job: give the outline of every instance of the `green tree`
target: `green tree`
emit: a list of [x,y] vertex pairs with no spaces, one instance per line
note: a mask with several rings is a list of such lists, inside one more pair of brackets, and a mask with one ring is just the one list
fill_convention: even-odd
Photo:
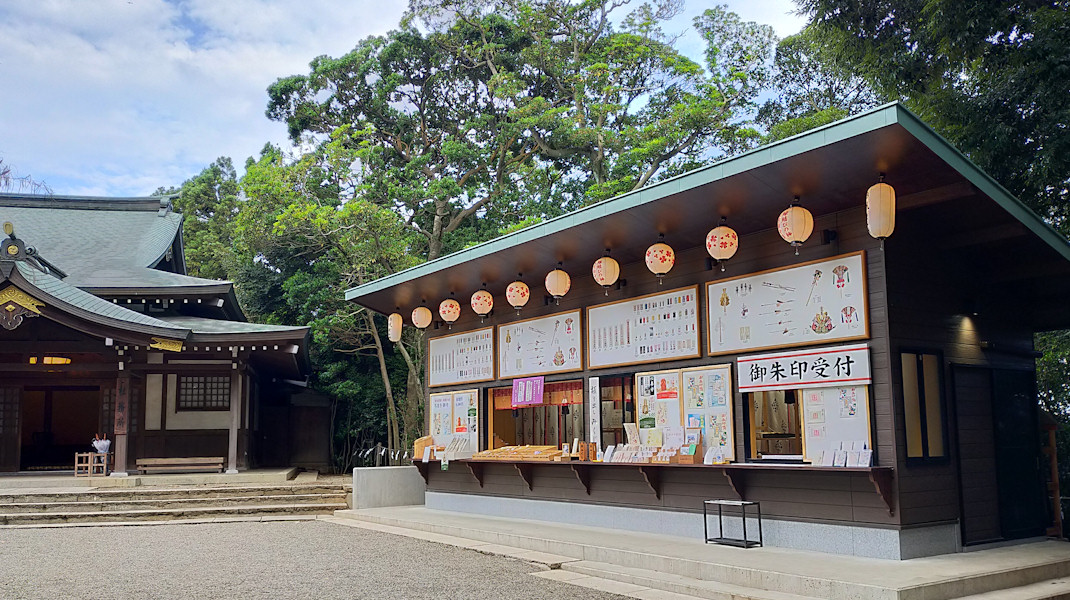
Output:
[[824,42],[847,60],[883,96],[902,99],[908,106],[1000,182],[1066,234],[1070,232],[1070,137],[1066,128],[1070,120],[1070,22],[1070,11],[1065,1],[1023,1],[967,2],[948,0],[884,0],[860,3],[843,0],[796,0],[801,9],[811,16],[811,26]]
[[850,65],[844,64],[840,56],[810,29],[804,29],[801,33],[782,39],[777,47],[773,65],[772,89],[776,96],[762,104],[756,120],[769,131],[763,141],[772,142],[839,120],[877,105],[882,102],[864,79],[855,74]]
[[194,177],[184,182],[173,201],[177,211],[184,215],[183,230],[183,241],[187,263],[187,270],[190,275],[212,279],[229,279],[227,263],[234,260],[232,249],[234,221],[238,210],[238,182],[235,169],[230,158],[220,157]]

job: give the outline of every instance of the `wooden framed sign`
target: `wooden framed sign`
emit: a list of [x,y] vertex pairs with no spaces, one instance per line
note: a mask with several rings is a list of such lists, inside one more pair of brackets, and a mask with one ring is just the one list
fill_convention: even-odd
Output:
[[708,351],[710,355],[813,345],[852,340],[867,339],[869,335],[867,280],[864,250],[822,260],[706,283]]
[[498,326],[498,378],[505,379],[579,371],[583,369],[581,311],[575,310]]
[[689,430],[698,429],[702,431],[702,440],[706,449],[715,449],[715,453],[732,462],[735,458],[734,409],[731,364],[719,364],[685,369],[681,369],[681,389],[683,401],[683,424]]
[[587,335],[588,368],[595,369],[700,357],[698,286],[682,288],[604,304],[587,308]]
[[432,387],[466,383],[490,381],[494,379],[494,351],[493,328],[490,327],[462,333],[433,338],[428,341],[428,386]]

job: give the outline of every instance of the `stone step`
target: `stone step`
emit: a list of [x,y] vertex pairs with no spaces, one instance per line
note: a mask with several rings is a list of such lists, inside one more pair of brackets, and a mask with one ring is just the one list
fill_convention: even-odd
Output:
[[42,513],[140,510],[203,507],[216,507],[264,504],[300,504],[345,503],[347,494],[341,493],[267,495],[250,495],[169,498],[147,497],[137,497],[126,499],[26,502],[0,504],[0,511],[10,514],[17,513]]
[[1070,578],[1057,578],[1012,588],[961,597],[955,600],[1065,600],[1070,599]]
[[18,493],[0,493],[0,512],[8,504],[55,502],[82,502],[145,499],[169,499],[247,496],[268,496],[348,493],[347,486],[320,484],[307,485],[226,486],[203,486],[168,488],[141,488],[96,489],[81,491]]
[[0,514],[0,525],[40,525],[66,523],[99,523],[162,520],[203,519],[249,516],[331,514],[346,507],[346,503],[326,502],[314,504],[271,504],[236,506],[224,506],[160,509],[121,510],[115,511],[86,511]]
[[697,579],[685,576],[632,567],[583,560],[562,563],[561,570],[601,579],[620,582],[682,595],[713,600],[818,600],[813,596],[804,596],[796,594],[759,589],[726,583]]

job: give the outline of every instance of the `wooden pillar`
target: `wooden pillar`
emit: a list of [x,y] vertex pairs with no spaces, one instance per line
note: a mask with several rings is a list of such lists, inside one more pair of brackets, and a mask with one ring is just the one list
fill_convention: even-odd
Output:
[[241,388],[242,372],[235,364],[231,373],[230,388],[230,412],[231,420],[229,434],[228,468],[226,474],[238,474],[238,441],[242,415]]
[[123,477],[128,475],[127,469],[128,447],[128,420],[130,408],[130,374],[125,371],[120,371],[117,377],[114,410],[113,446],[114,458],[114,471],[109,475]]

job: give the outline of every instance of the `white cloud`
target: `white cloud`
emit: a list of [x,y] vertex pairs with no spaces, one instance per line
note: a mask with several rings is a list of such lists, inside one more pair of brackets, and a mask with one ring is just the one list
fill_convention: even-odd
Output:
[[[0,3],[0,158],[20,172],[46,182],[56,194],[145,195],[161,186],[178,185],[220,156],[231,156],[238,167],[267,142],[286,143],[285,125],[266,119],[267,87],[279,77],[307,72],[309,61],[322,54],[341,56],[365,36],[384,33],[397,25],[407,0],[124,0],[39,0]],[[733,0],[728,4],[745,18],[773,24],[781,36],[797,31],[803,20],[786,14],[793,6],[789,0]],[[690,18],[709,4],[689,0],[680,29],[690,28]],[[684,47],[683,51],[698,57],[702,50]]]
[[268,141],[284,143],[285,127],[265,118],[266,88],[279,77],[307,72],[309,60],[321,54],[340,55],[352,48],[359,39],[397,26],[405,1],[335,0],[304,1],[196,0],[175,3],[158,0],[117,0],[93,2],[53,1],[4,3],[0,10],[0,116],[0,156],[10,165],[45,182],[58,194],[139,195],[151,193],[157,186],[178,185],[219,156],[231,156],[239,165]]

